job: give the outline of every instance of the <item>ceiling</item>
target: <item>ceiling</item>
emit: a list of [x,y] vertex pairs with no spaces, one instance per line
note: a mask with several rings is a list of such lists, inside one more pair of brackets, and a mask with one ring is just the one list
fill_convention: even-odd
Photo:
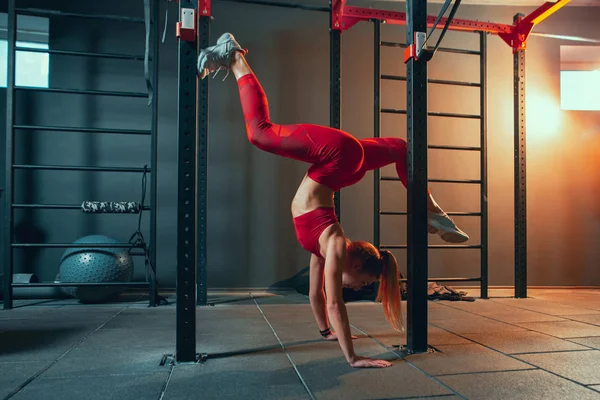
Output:
[[[462,0],[460,5],[464,4],[483,5],[497,6],[501,5],[506,6],[541,6],[546,0]],[[571,0],[566,6],[593,6],[600,7],[600,0]],[[428,3],[444,3],[444,0],[428,0]],[[400,2],[404,2],[407,0],[379,0],[382,1]]]

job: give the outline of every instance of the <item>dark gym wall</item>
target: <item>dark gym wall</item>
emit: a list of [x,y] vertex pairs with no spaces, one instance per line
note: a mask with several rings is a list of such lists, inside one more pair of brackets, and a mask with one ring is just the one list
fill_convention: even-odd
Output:
[[[527,71],[529,148],[528,156],[529,285],[599,285],[598,263],[600,252],[593,246],[597,231],[599,180],[596,176],[600,125],[598,113],[563,112],[559,108],[559,45],[572,43],[533,37],[529,40]],[[307,265],[309,257],[295,241],[289,205],[307,166],[262,152],[247,142],[235,80],[221,72],[211,83],[209,158],[209,288],[265,287],[295,274]],[[273,122],[329,124],[329,38],[327,14],[214,2],[213,9],[212,42],[224,31],[231,31],[250,52],[248,58],[268,95]],[[513,205],[512,56],[509,47],[497,37],[490,36],[488,74],[490,285],[511,285],[513,274]],[[175,286],[177,187],[177,49],[174,31],[178,4],[170,4],[166,42],[161,45],[159,99],[159,139],[158,278],[164,287]],[[108,165],[140,167],[149,162],[149,138],[40,132],[21,137],[18,163]],[[150,110],[143,100],[62,95],[20,96],[21,122],[41,124],[148,129]],[[138,174],[92,173],[46,171],[19,175],[18,201],[77,204],[82,200],[138,200],[142,183]],[[373,89],[372,24],[362,23],[343,34],[343,128],[357,137],[372,137]],[[136,228],[137,216],[81,214],[77,211],[44,211],[17,214],[23,236],[32,241],[69,242],[88,234],[104,234],[125,242]],[[53,57],[49,68],[53,87],[145,91],[142,62],[95,60]],[[143,25],[52,19],[49,42],[53,48],[143,54]],[[342,222],[350,238],[372,240],[372,173],[361,182],[342,192]],[[539,31],[592,37],[600,8],[566,7],[543,24]],[[431,151],[429,165],[431,178],[479,178],[478,154]],[[478,250],[430,251],[430,276],[476,276],[478,272]],[[142,4],[118,2],[34,1],[18,0],[23,7],[45,7],[71,11],[142,16]],[[429,102],[431,110],[467,113],[478,113],[478,90],[431,86]],[[469,121],[430,119],[430,143],[478,145],[478,123]],[[439,53],[430,65],[431,78],[473,80],[480,78],[476,57]],[[479,211],[478,186],[431,184],[438,202],[448,211]],[[52,280],[57,272],[61,250],[45,250],[18,260],[17,271],[35,272],[44,280]],[[532,8],[462,6],[457,17],[510,23],[515,12],[529,12]],[[406,192],[399,183],[382,183],[382,208],[393,210],[406,210]],[[382,243],[405,244],[405,217],[386,217],[382,222]],[[405,107],[405,86],[401,83],[383,83],[383,107]],[[382,48],[383,72],[403,74],[404,66],[400,50]],[[405,137],[405,117],[382,116],[383,135]],[[477,35],[450,32],[445,39],[444,46],[477,48]],[[470,235],[474,244],[479,242],[478,218],[455,218]],[[404,40],[404,27],[383,26],[383,40]],[[537,128],[551,116],[560,115],[560,128],[552,135]],[[388,2],[351,2],[356,5],[402,10],[405,5]],[[143,263],[136,261],[136,279],[144,276]],[[405,269],[405,252],[397,251],[400,266]],[[429,14],[437,14],[439,7],[431,5]],[[394,174],[392,169],[383,169],[386,175]],[[435,236],[430,243],[441,243]]]

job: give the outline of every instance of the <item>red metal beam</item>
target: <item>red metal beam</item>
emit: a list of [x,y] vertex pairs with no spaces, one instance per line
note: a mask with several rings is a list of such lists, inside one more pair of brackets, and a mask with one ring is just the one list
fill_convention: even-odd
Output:
[[343,30],[343,16],[347,7],[345,7],[346,0],[331,0],[332,14],[331,12],[332,22],[332,30]]
[[570,2],[572,0],[558,0],[555,2],[547,2],[526,16],[521,16],[516,19],[512,31],[509,33],[502,33],[498,35],[513,49],[513,53],[522,50],[526,50],[526,42],[535,25],[540,23]]
[[540,23],[569,3],[572,0],[558,0],[554,2],[547,2],[535,10],[523,19],[521,23],[534,26]]
[[[350,28],[360,21],[367,21],[371,19],[381,20],[388,24],[402,25],[406,25],[406,13],[400,12],[347,6],[341,10],[342,18],[341,30],[346,30]],[[512,32],[513,26],[511,25],[453,18],[449,26],[449,30],[474,32],[475,31],[483,31],[495,34]],[[437,16],[427,16],[427,23],[429,27],[433,27]],[[439,25],[444,26],[448,18],[441,18]]]
[[[572,0],[557,0],[553,2],[546,2],[528,15],[519,17],[512,25],[453,18],[449,25],[448,30],[472,32],[481,31],[497,35],[505,41],[515,52],[526,48],[526,41],[534,26],[540,23],[570,2]],[[357,7],[345,6],[346,0],[332,0],[332,29],[344,31],[349,29],[359,22],[376,19],[381,20],[388,24],[399,25],[406,25],[406,13],[384,10]],[[427,16],[427,26],[432,28],[437,17]],[[441,18],[439,25],[444,27],[448,18]]]

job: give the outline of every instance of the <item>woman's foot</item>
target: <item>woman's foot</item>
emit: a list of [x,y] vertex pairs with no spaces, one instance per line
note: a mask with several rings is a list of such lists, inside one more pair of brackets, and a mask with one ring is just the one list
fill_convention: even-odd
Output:
[[[231,33],[225,33],[220,36],[215,45],[201,50],[200,54],[198,58],[197,67],[200,78],[203,79],[212,72],[216,72],[213,78],[222,69],[230,70],[231,66],[231,61],[232,57],[236,52],[240,52],[245,55],[248,51],[242,48]],[[228,72],[224,79],[228,76],[229,72]]]
[[469,236],[457,227],[453,220],[442,210],[438,209],[437,211],[428,211],[428,226],[430,234],[437,234],[445,241],[451,243],[462,243],[469,240]]

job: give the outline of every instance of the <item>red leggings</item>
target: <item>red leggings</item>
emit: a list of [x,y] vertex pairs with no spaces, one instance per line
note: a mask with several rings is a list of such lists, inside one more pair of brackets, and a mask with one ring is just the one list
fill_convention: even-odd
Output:
[[407,142],[401,138],[371,138],[358,140],[344,131],[319,125],[307,124],[278,125],[270,121],[268,101],[262,87],[254,74],[246,74],[238,80],[238,85],[248,138],[251,143],[262,150],[288,158],[311,163],[308,173],[310,178],[329,187],[334,191],[354,184],[361,180],[367,172],[394,163],[398,176],[405,187],[407,186],[407,168],[406,164]]
[[[361,168],[362,178],[366,172],[386,166],[390,164],[394,163],[397,174],[403,185],[407,188],[407,164],[406,160],[407,148],[407,141],[401,138],[370,138],[366,139],[360,139],[359,141],[363,147],[364,153],[364,160]],[[431,194],[429,187],[428,194]]]
[[273,124],[270,120],[267,98],[258,80],[254,74],[246,74],[238,80],[238,85],[248,138],[251,143],[262,150],[288,158],[305,162],[312,164],[309,169],[308,174],[311,179],[323,184],[336,191],[345,186],[360,169],[363,163],[363,149],[358,140],[347,133],[333,128],[310,124],[299,124],[283,125]]

